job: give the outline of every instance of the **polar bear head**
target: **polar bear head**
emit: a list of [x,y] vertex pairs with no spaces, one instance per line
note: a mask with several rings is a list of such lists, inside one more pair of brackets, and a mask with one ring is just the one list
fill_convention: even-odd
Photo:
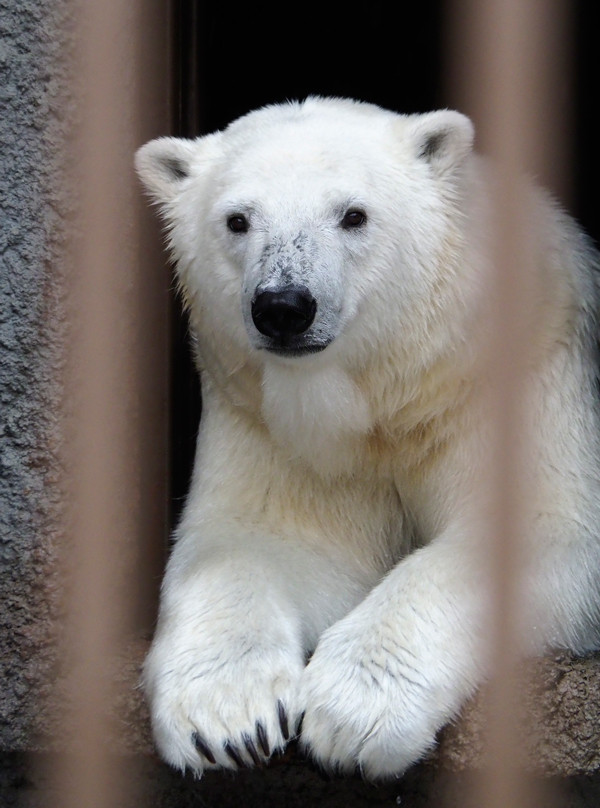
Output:
[[248,114],[223,131],[196,139],[160,138],[142,147],[135,158],[139,175],[160,208],[168,226],[171,249],[202,352],[227,349],[253,355],[260,362],[305,363],[316,356],[358,356],[391,332],[408,343],[422,342],[444,292],[443,271],[448,271],[457,249],[457,214],[463,168],[472,145],[473,129],[468,118],[448,110],[404,117],[369,104],[337,99],[308,98],[305,102],[270,106]]

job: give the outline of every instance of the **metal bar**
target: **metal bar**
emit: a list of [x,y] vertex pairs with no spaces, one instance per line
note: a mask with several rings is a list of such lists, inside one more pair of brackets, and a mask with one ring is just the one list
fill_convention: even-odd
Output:
[[488,761],[477,804],[490,808],[514,808],[535,804],[532,782],[524,771],[518,724],[518,653],[523,560],[520,538],[527,511],[523,465],[528,447],[522,437],[524,389],[532,323],[528,317],[529,302],[536,293],[534,275],[529,269],[534,256],[518,178],[525,171],[533,171],[556,187],[564,186],[564,178],[556,173],[556,166],[564,166],[565,129],[559,131],[548,123],[555,120],[555,87],[564,77],[566,61],[566,4],[560,0],[473,0],[451,4],[450,39],[451,69],[455,87],[451,92],[476,121],[481,151],[491,157],[498,168],[494,205],[495,231],[492,241],[492,274],[488,293],[495,302],[489,358],[495,377],[489,393],[489,410],[495,438],[486,493],[491,501],[489,525],[492,572],[492,680],[488,742]]
[[133,174],[133,153],[143,140],[169,130],[168,3],[147,5],[139,0],[99,0],[79,5],[72,87],[81,117],[72,144],[74,173],[69,192],[77,196],[81,212],[71,229],[76,235],[71,246],[73,281],[69,294],[71,337],[67,359],[67,494],[70,504],[65,560],[68,578],[65,722],[57,744],[62,753],[55,772],[56,808],[112,808],[116,805],[136,805],[132,762],[126,764],[115,707],[115,680],[128,640],[152,619],[152,594],[141,582],[158,576],[157,552],[164,540],[167,521],[167,386],[169,285],[156,237],[148,237],[141,214],[143,202]]

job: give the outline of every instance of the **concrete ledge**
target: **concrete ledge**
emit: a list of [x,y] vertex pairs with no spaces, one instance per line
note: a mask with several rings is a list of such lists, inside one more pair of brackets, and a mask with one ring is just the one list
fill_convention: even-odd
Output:
[[[438,748],[425,760],[410,769],[401,779],[375,785],[363,782],[359,777],[329,778],[320,773],[291,746],[284,755],[274,759],[265,769],[239,772],[209,772],[200,780],[174,771],[159,760],[152,743],[147,706],[138,685],[141,664],[148,648],[148,640],[134,640],[120,659],[116,675],[117,693],[111,712],[114,734],[97,742],[106,745],[115,759],[115,770],[125,765],[131,793],[117,808],[136,808],[140,805],[162,808],[270,808],[358,808],[370,806],[417,808],[482,808],[471,787],[479,771],[486,768],[483,751],[486,723],[483,692],[466,705],[460,718],[442,731]],[[539,798],[535,804],[549,808],[589,808],[600,804],[600,653],[583,659],[560,653],[528,664],[524,672],[524,698],[526,713],[523,723],[528,768],[534,775]],[[66,746],[49,714],[43,719],[55,734],[31,743],[25,755],[16,751],[0,754],[0,792],[21,808],[45,808],[50,804],[60,804],[53,776],[57,764],[56,753],[63,754]],[[57,699],[65,698],[68,691],[65,684],[56,691]]]
[[[522,738],[524,758],[529,769],[541,775],[556,776],[589,775],[600,770],[600,654],[579,658],[563,653],[529,662],[523,671],[522,706]],[[484,748],[486,719],[484,690],[465,706],[459,720],[442,732],[438,756],[441,764],[454,771],[485,766]]]
[[[600,654],[579,658],[562,653],[529,662],[523,671],[523,740],[525,759],[530,770],[542,776],[558,776],[589,775],[600,771]],[[137,685],[143,659],[149,643],[140,641],[132,645],[119,673],[119,696],[115,706],[114,716],[119,728],[117,743],[128,754],[154,754],[147,708],[142,694]],[[452,772],[458,772],[485,767],[485,731],[486,725],[485,690],[465,706],[459,719],[442,731],[438,749],[424,762]]]

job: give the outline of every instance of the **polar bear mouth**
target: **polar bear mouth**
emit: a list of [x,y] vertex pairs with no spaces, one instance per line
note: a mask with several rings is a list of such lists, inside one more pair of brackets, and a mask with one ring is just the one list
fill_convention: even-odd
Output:
[[284,357],[289,357],[294,358],[321,352],[327,348],[330,342],[318,343],[311,343],[300,345],[289,345],[273,343],[269,345],[264,345],[263,348],[269,352]]

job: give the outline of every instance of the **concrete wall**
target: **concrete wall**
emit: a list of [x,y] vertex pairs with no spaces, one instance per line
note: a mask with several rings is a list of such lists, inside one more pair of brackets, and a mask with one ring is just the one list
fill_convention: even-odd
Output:
[[65,227],[69,205],[60,181],[62,153],[72,124],[73,112],[66,89],[66,62],[60,58],[68,27],[69,9],[66,3],[45,3],[34,0],[17,4],[1,0],[2,33],[0,41],[0,135],[2,146],[0,254],[0,677],[0,748],[10,749],[26,748],[39,726],[40,715],[31,703],[32,694],[46,693],[56,651],[53,644],[57,627],[56,568],[59,522],[57,517],[60,431],[60,375],[64,337],[63,295],[66,268],[64,263]]
[[[2,146],[0,250],[0,689],[0,750],[35,750],[48,734],[52,691],[64,625],[64,579],[59,573],[61,555],[68,558],[73,537],[67,528],[65,507],[73,481],[65,471],[64,447],[71,425],[65,414],[73,415],[77,378],[71,374],[71,388],[65,391],[66,365],[78,332],[70,312],[73,291],[86,271],[78,252],[80,239],[81,172],[75,149],[83,127],[82,112],[89,88],[80,83],[82,16],[75,0],[0,0],[0,138]],[[167,2],[156,0],[142,5],[134,3],[119,45],[119,76],[124,88],[122,131],[118,131],[118,175],[111,190],[121,219],[117,245],[118,282],[113,289],[118,332],[114,362],[123,376],[136,379],[122,387],[123,408],[133,440],[126,454],[132,470],[121,495],[121,523],[117,535],[115,576],[128,574],[138,623],[150,628],[166,529],[169,278],[155,221],[143,199],[132,169],[133,150],[147,139],[169,131],[169,38]]]

